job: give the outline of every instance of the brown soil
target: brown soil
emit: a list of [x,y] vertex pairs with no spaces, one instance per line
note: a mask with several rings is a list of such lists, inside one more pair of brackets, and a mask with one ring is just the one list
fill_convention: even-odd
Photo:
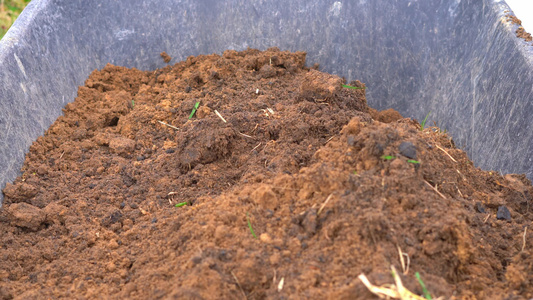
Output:
[[[399,247],[409,267],[402,279],[406,287],[417,294],[423,293],[413,274],[419,271],[431,295],[457,299],[521,299],[533,297],[533,243],[530,238],[532,184],[522,175],[501,175],[476,169],[463,151],[456,149],[451,139],[436,128],[420,129],[420,124],[393,111],[378,112],[367,107],[363,83],[350,83],[362,89],[342,88],[343,79],[304,67],[305,53],[292,53],[271,49],[264,52],[253,50],[195,57],[150,73],[109,65],[91,75],[77,97],[48,131],[32,145],[19,178],[4,188],[5,202],[0,217],[0,298],[33,299],[127,299],[375,299],[357,277],[364,272],[373,284],[392,283],[390,265],[401,271]],[[195,102],[201,102],[198,109],[189,121]]]
[[523,38],[526,42],[530,42],[533,41],[533,36],[532,38],[531,34],[526,31],[525,31],[524,27],[521,26],[522,22],[522,21],[515,16],[511,15],[507,15],[507,20],[510,21],[515,24],[519,25],[519,27],[515,32],[517,37],[519,38]]

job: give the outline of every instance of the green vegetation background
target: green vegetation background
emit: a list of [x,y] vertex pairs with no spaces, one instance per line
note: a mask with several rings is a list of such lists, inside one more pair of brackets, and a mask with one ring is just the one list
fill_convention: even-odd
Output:
[[13,23],[20,14],[24,8],[31,0],[0,0],[0,38],[2,38]]

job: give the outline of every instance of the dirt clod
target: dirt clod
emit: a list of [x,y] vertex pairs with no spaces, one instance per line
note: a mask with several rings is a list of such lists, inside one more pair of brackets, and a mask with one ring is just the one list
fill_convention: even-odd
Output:
[[172,59],[170,55],[169,55],[165,52],[161,52],[160,55],[163,59],[165,63],[169,63],[171,60]]

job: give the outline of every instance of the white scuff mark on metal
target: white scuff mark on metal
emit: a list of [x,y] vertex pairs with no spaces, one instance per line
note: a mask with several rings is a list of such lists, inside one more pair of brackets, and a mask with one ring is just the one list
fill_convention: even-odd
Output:
[[330,9],[330,13],[334,15],[333,16],[337,17],[340,13],[342,9],[343,3],[339,1],[335,1],[337,2],[334,2]]
[[122,29],[124,30],[120,30],[114,33],[115,38],[117,38],[119,40],[123,40],[130,35],[134,34],[135,32],[135,30],[127,29]]
[[452,2],[454,3],[450,3],[450,8],[449,6],[448,11],[449,17],[455,18],[457,15],[457,10],[461,1],[462,0],[456,0]]
[[24,84],[23,84],[21,81],[20,86],[25,94],[27,94],[27,90]]
[[14,57],[16,61],[19,68],[23,74],[26,79],[27,77],[24,66],[23,65],[21,61],[17,55],[15,54],[14,53]]

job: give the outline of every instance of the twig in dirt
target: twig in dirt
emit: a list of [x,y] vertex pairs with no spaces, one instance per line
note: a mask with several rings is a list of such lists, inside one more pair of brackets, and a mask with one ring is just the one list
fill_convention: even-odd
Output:
[[227,123],[227,122],[217,110],[214,110],[215,114],[225,123]]
[[326,205],[332,197],[333,195],[333,193],[329,195],[318,211],[317,214],[318,215],[320,214]]
[[335,135],[331,137],[324,143],[326,144],[330,141],[335,137]]
[[464,175],[458,170],[456,170],[458,174],[460,174],[464,182],[465,180],[466,182],[466,179]]
[[279,283],[277,288],[279,293],[280,291],[281,293],[282,288],[283,290],[284,282],[284,277],[282,277]]
[[456,183],[455,185],[461,197],[464,198],[463,194],[462,193],[458,187]]
[[453,161],[457,163],[457,161],[446,151],[442,148],[440,146],[436,145],[436,147],[442,151]]
[[527,229],[528,227],[526,226],[524,230],[523,237],[523,244],[521,250],[521,252],[523,252],[525,248],[526,244],[526,239]]
[[405,288],[394,266],[391,266],[391,270],[393,278],[394,278],[395,284],[389,285],[380,286],[376,286],[370,283],[368,279],[364,274],[360,274],[358,277],[361,281],[369,290],[371,292],[381,298],[390,298],[406,300],[426,300],[426,299],[413,293]]
[[179,130],[179,128],[169,124],[162,121],[157,120],[159,121],[158,122],[164,125],[174,129],[177,130]]
[[257,128],[258,128],[259,124],[256,124],[254,128],[251,132],[253,134]]
[[247,299],[246,293],[244,291],[238,279],[234,273],[235,272],[231,271],[231,274],[235,280],[238,286],[244,297],[244,299]]
[[66,151],[63,151],[60,156],[59,158],[60,160],[63,156],[65,152]]
[[430,187],[444,199],[446,199],[446,198],[443,194],[438,191],[436,187],[433,187],[430,183],[425,180],[423,181]]
[[255,139],[255,138],[249,135],[239,132],[238,133],[243,136],[248,138]]
[[[403,252],[402,251],[399,245],[397,245],[399,255],[401,264],[402,266],[403,274],[406,275],[408,274],[409,270],[410,263],[410,259],[408,254]],[[405,264],[404,255],[407,259],[407,264]]]
[[491,216],[491,214],[488,214],[486,218],[484,219],[483,223],[486,223]]
[[261,141],[258,145],[253,148],[250,152],[252,152],[259,147],[262,143]]

